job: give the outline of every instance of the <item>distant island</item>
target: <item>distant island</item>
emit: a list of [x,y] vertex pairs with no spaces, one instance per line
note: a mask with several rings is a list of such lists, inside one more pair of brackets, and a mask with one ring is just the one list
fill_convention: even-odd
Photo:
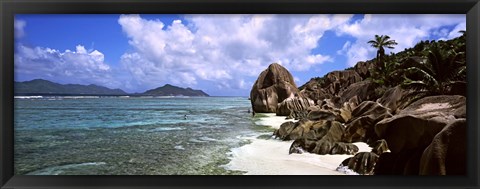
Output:
[[148,90],[143,93],[135,93],[131,94],[124,91],[120,89],[112,89],[102,86],[92,84],[88,85],[72,84],[61,84],[46,80],[42,79],[33,79],[35,80],[14,83],[14,91],[15,95],[111,95],[118,96],[122,95],[145,96],[210,96],[201,90],[196,90],[189,88],[183,88],[167,84],[161,87],[154,89]]
[[175,86],[168,84],[167,84],[163,86],[155,89],[147,90],[146,92],[142,93],[143,95],[154,96],[209,96],[209,95],[201,90],[196,90],[189,88],[183,88]]

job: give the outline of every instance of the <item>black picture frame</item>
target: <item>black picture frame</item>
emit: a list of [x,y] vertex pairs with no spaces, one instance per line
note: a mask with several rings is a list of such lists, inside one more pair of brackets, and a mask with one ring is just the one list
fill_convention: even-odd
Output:
[[[358,188],[479,188],[479,151],[478,109],[480,105],[478,99],[480,88],[478,84],[479,79],[480,25],[480,3],[476,0],[322,0],[145,0],[2,0],[0,6],[1,27],[0,54],[1,59],[0,114],[0,135],[1,139],[0,148],[0,185],[2,189],[23,188]],[[467,82],[468,161],[468,174],[464,176],[315,176],[25,176],[13,175],[13,86],[14,38],[13,33],[14,14],[81,14],[140,13],[144,14],[157,13],[169,14],[222,13],[262,13],[277,14],[290,13],[315,14],[338,13],[387,14],[430,14],[434,13],[457,14],[466,14],[467,20]]]

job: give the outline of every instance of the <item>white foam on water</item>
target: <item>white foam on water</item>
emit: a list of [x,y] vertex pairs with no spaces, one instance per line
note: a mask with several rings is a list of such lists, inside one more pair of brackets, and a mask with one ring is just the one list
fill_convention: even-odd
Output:
[[208,141],[204,141],[193,138],[191,138],[187,141],[195,143],[204,143]]
[[347,167],[349,166],[339,166],[336,170],[347,175],[359,175],[359,174],[352,170]]
[[152,132],[157,132],[172,131],[183,130],[186,128],[176,127],[160,127],[150,130]]
[[32,99],[43,98],[43,96],[14,96],[15,99]]
[[210,141],[208,142],[219,141],[217,139],[206,137],[200,137],[199,139],[203,141]]
[[180,150],[185,150],[185,149],[182,145],[178,145],[174,147],[175,149]]
[[91,166],[106,165],[106,163],[104,162],[86,162],[88,163],[72,164],[68,164],[66,165],[49,167],[39,170],[28,173],[26,174],[29,175],[58,175],[63,173],[65,171],[63,170],[69,169],[81,167],[86,166]]

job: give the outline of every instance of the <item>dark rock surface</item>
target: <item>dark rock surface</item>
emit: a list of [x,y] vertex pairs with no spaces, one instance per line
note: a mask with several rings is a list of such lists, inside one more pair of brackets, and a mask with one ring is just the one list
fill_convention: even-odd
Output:
[[289,153],[302,153],[306,151],[307,152],[313,153],[321,155],[330,154],[334,155],[335,154],[346,154],[351,155],[355,154],[359,150],[357,146],[353,144],[340,142],[335,142],[328,140],[320,140],[316,141],[307,139],[296,139],[292,144],[290,148]]
[[421,157],[420,162],[420,175],[466,175],[467,171],[467,148],[467,140],[466,135],[467,131],[466,126],[466,119],[458,119],[448,125],[434,137],[431,144],[426,148]]
[[303,119],[295,123],[291,122],[287,122],[282,124],[279,129],[274,132],[275,137],[279,138],[283,140],[293,140],[307,138],[305,139],[314,140],[327,139],[330,141],[340,141],[341,137],[344,132],[344,127],[339,122],[335,121],[319,120],[321,121],[312,121],[307,119]]
[[[456,140],[448,134],[439,134],[443,130],[450,130],[445,127],[453,123],[466,116],[466,99],[462,96],[431,96],[419,100],[411,104],[394,116],[383,120],[375,125],[375,131],[379,137],[385,139],[391,152],[392,153],[382,153],[378,163],[379,169],[377,169],[376,174],[391,174],[418,175],[422,167],[437,166],[439,169],[434,172],[423,172],[423,174],[443,174],[441,170],[441,165],[434,158],[441,159],[442,156],[438,155],[439,151],[435,151],[435,146],[445,146],[445,141]],[[431,144],[435,136],[438,135],[435,144]],[[431,150],[425,150],[430,145]],[[459,149],[458,154],[463,153]],[[460,143],[458,148],[462,148]]]
[[377,154],[370,152],[360,152],[356,154],[353,157],[345,159],[341,164],[340,166],[348,166],[348,168],[354,171],[359,174],[364,175],[373,175],[377,161],[378,161],[379,157]]
[[327,93],[334,95],[338,94],[352,84],[357,82],[362,81],[362,78],[356,71],[352,70],[346,70],[342,71],[336,71],[330,72],[324,76],[325,80],[325,81],[323,86],[321,87],[325,89]]
[[354,70],[364,79],[369,78],[371,74],[370,75],[370,70],[374,68],[375,66],[374,62],[359,62],[354,66]]
[[388,145],[385,140],[381,139],[383,140],[378,140],[370,145],[368,145],[372,148],[372,152],[378,155],[382,154],[383,153],[388,151],[389,149],[388,150]]
[[397,153],[401,151],[413,149],[420,147],[424,148],[430,144],[434,136],[439,132],[450,122],[458,118],[462,118],[466,117],[466,113],[465,109],[466,105],[466,98],[462,96],[433,96],[418,100],[399,112],[399,114],[387,119],[382,120],[375,125],[375,131],[378,136],[386,140],[389,147],[393,153]]
[[308,109],[311,106],[315,105],[313,101],[314,100],[312,100],[308,98],[296,97],[292,97],[294,98],[288,98],[278,104],[276,112],[277,117],[278,116],[289,116],[295,111],[304,111]]
[[350,100],[350,99],[354,97],[358,98],[358,102],[368,101],[372,101],[376,100],[375,87],[375,86],[371,81],[367,80],[363,81],[362,81],[354,83],[348,86],[346,89],[339,93],[339,95],[341,98],[341,102],[346,102]]
[[364,142],[369,143],[374,142],[380,139],[378,135],[375,132],[375,124],[384,119],[392,116],[389,109],[376,102],[370,101],[363,102],[354,109],[352,113],[352,118],[350,122],[346,124],[346,128],[345,133],[343,137],[343,142]]
[[377,102],[390,109],[392,113],[393,114],[397,114],[401,109],[406,108],[404,107],[408,105],[408,99],[404,99],[406,95],[410,93],[410,91],[406,90],[399,86],[396,86],[396,87],[388,89],[383,95],[382,97],[377,100]]

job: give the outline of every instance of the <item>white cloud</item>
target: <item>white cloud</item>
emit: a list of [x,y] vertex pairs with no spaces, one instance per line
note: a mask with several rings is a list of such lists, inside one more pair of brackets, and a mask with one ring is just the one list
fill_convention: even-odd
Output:
[[440,40],[450,39],[461,36],[462,34],[460,32],[461,30],[466,31],[466,23],[464,22],[465,23],[461,23],[456,26],[452,31],[450,31],[446,37],[447,38],[443,38]]
[[301,71],[329,61],[333,61],[332,57],[321,54],[312,54],[311,51],[317,47],[318,40],[322,37],[324,32],[338,27],[350,19],[352,15],[212,15],[187,15],[184,21],[176,20],[169,25],[158,20],[149,20],[142,18],[138,15],[121,15],[118,22],[129,39],[129,44],[134,48],[133,52],[125,53],[122,57],[121,62],[124,68],[128,70],[136,81],[132,82],[153,87],[166,83],[176,83],[182,86],[191,86],[203,81],[214,82],[220,88],[232,88],[241,89],[248,88],[246,78],[256,78],[261,70],[265,69],[270,63],[277,62],[292,70]]
[[[358,61],[367,60],[375,57],[376,50],[366,43],[370,40],[373,39],[374,35],[389,35],[391,39],[396,40],[398,44],[392,52],[397,52],[413,46],[418,42],[436,34],[437,35],[442,35],[448,39],[457,36],[458,30],[464,29],[466,19],[464,15],[365,15],[363,19],[350,23],[346,23],[338,27],[337,34],[353,36],[357,40],[351,44],[345,44],[343,49],[338,52],[346,55],[350,66],[355,65]],[[444,26],[457,26],[451,31],[442,31]]]
[[15,38],[22,38],[25,34],[25,33],[24,29],[26,25],[26,21],[22,20],[15,20],[14,23],[14,34]]
[[104,54],[97,50],[89,52],[81,45],[76,46],[76,51],[66,50],[63,52],[55,49],[40,47],[29,47],[22,44],[16,44],[16,50],[14,60],[15,69],[17,76],[21,76],[22,78],[35,79],[40,78],[71,83],[90,84],[94,83],[112,87],[118,87],[120,84],[112,77],[110,66],[104,62]]

